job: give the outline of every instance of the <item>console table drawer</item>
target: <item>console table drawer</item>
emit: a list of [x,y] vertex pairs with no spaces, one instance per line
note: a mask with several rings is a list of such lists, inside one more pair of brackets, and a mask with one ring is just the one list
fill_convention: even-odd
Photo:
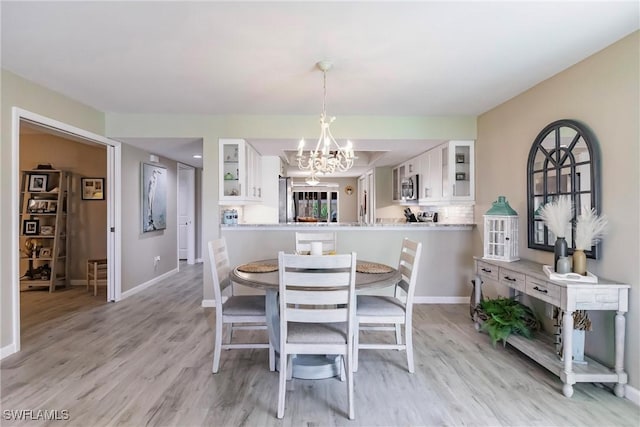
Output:
[[556,306],[561,306],[561,288],[553,283],[531,278],[527,276],[526,279],[526,293],[536,298],[552,304]]
[[495,281],[499,281],[499,268],[490,264],[480,261],[476,261],[477,269],[477,274],[485,278],[490,279]]
[[522,292],[525,292],[525,275],[521,273],[511,270],[504,268],[499,268],[499,282],[505,285]]

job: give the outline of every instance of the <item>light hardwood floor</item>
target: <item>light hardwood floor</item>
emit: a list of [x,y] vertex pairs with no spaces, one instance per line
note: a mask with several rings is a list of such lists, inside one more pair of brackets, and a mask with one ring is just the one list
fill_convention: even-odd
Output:
[[[563,398],[560,379],[511,348],[492,347],[486,335],[475,332],[466,305],[416,305],[414,315],[415,374],[407,373],[405,352],[369,350],[361,351],[359,370],[355,377],[355,422],[346,418],[346,386],[337,379],[289,381],[284,421],[276,419],[278,373],[268,371],[267,350],[224,350],[219,374],[211,374],[214,309],[202,309],[202,265],[182,266],[180,273],[117,304],[106,304],[81,288],[49,294],[34,294],[30,310],[24,310],[22,351],[1,361],[1,409],[68,410],[69,420],[50,423],[54,425],[94,426],[123,426],[164,425],[187,426],[352,425],[375,426],[417,425],[533,426],[587,425],[592,426],[639,426],[640,408],[597,385],[577,384],[572,399]],[[19,423],[1,418],[1,425],[45,425],[37,422]]]

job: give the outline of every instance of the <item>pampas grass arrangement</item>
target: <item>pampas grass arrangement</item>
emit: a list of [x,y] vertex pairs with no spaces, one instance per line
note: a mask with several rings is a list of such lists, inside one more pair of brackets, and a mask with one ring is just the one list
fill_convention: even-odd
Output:
[[575,236],[575,248],[581,250],[586,250],[597,243],[606,233],[608,225],[608,219],[605,215],[599,216],[593,208],[589,209],[583,208],[581,213],[577,218]]
[[560,196],[557,199],[542,206],[539,211],[539,215],[549,230],[558,238],[564,238],[573,215],[573,208],[570,196]]

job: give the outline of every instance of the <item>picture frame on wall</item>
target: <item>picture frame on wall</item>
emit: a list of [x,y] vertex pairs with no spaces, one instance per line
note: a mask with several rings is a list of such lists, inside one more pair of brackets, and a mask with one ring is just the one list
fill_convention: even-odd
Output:
[[35,219],[31,219],[33,220],[24,220],[23,225],[23,234],[26,235],[38,235],[39,233],[39,220]]
[[105,200],[104,182],[104,178],[81,178],[81,188],[82,200]]
[[29,174],[28,192],[46,192],[47,190],[48,175],[44,174]]
[[167,193],[167,170],[164,166],[141,162],[141,224],[143,233],[166,229]]

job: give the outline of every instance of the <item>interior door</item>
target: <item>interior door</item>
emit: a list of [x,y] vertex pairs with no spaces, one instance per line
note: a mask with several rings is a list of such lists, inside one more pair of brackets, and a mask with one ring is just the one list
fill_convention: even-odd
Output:
[[193,221],[194,211],[194,172],[193,168],[187,166],[179,165],[178,170],[178,258],[181,260],[187,260],[188,264],[194,264],[194,225]]

